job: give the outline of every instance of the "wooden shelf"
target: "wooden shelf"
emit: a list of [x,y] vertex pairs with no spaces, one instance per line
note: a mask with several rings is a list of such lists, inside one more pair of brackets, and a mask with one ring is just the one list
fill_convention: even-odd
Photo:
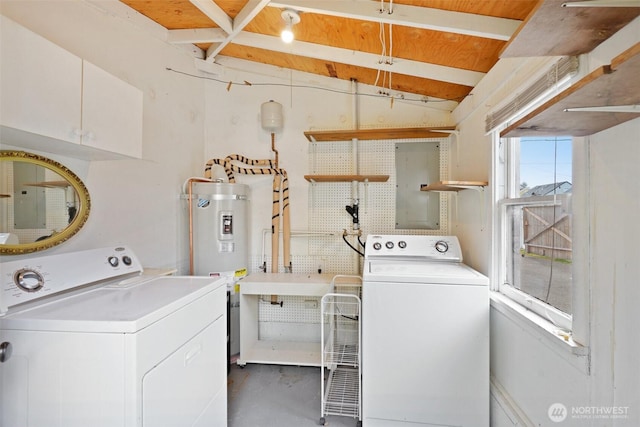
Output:
[[65,188],[69,186],[70,184],[69,182],[62,180],[60,181],[47,181],[39,182],[25,183],[22,185],[35,187],[54,188]]
[[306,131],[304,134],[310,142],[348,141],[353,139],[366,140],[408,139],[425,138],[445,138],[455,131],[455,127],[433,127],[423,128],[419,127],[417,128],[398,128],[376,129],[344,130]]
[[351,182],[355,181],[362,182],[387,182],[389,178],[389,175],[304,175],[305,179],[310,182]]
[[570,56],[587,53],[591,51],[602,42],[640,15],[640,8],[634,7],[562,7],[562,4],[572,0],[543,0],[534,8],[502,51],[500,57]]
[[610,65],[598,68],[524,117],[503,130],[499,136],[504,137],[539,136],[559,136],[563,135],[584,136],[596,133],[640,116],[640,112],[572,111],[566,109],[585,107],[608,107],[640,104],[640,86],[637,79],[640,74],[640,43],[637,44],[613,59]]
[[458,191],[470,189],[479,189],[484,187],[488,185],[488,182],[484,181],[442,181],[427,185],[422,185],[420,189],[422,191],[436,191],[440,192],[447,191]]

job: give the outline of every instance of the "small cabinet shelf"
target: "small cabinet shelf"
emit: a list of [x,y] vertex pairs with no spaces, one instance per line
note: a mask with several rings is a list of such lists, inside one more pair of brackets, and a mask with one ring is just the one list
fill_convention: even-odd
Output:
[[304,132],[304,134],[310,142],[315,142],[348,141],[353,139],[364,140],[410,139],[423,138],[445,138],[455,131],[455,127],[415,127],[413,128],[392,128],[370,129],[346,130],[317,130]]
[[439,181],[439,182],[427,185],[422,185],[420,189],[422,191],[454,192],[470,189],[482,189],[489,184],[485,181]]

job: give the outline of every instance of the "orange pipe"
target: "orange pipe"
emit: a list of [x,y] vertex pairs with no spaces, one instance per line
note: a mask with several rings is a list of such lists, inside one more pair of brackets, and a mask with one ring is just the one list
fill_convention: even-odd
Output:
[[273,133],[271,133],[271,148],[272,150],[275,154],[275,169],[279,168],[278,167],[279,161],[279,156],[278,152],[275,148],[275,134]]

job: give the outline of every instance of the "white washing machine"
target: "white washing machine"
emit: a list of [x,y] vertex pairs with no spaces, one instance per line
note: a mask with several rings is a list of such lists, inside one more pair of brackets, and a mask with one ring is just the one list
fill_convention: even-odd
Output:
[[148,427],[227,426],[226,349],[226,288],[222,279],[170,276],[155,277],[142,275],[142,267],[131,250],[125,247],[113,247],[0,263],[0,425],[6,427]]
[[407,427],[428,426],[489,427],[489,307],[488,278],[463,264],[460,246],[457,237],[429,236],[369,235],[366,241],[362,305],[362,395],[363,426],[368,427]]

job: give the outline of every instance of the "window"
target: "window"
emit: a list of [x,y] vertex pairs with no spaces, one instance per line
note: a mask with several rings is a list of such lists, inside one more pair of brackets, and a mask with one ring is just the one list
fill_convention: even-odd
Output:
[[503,195],[499,203],[500,225],[502,240],[499,249],[501,256],[499,291],[518,303],[535,312],[559,327],[570,331],[572,320],[573,269],[572,224],[572,137],[552,137],[518,138],[500,140],[500,163]]

